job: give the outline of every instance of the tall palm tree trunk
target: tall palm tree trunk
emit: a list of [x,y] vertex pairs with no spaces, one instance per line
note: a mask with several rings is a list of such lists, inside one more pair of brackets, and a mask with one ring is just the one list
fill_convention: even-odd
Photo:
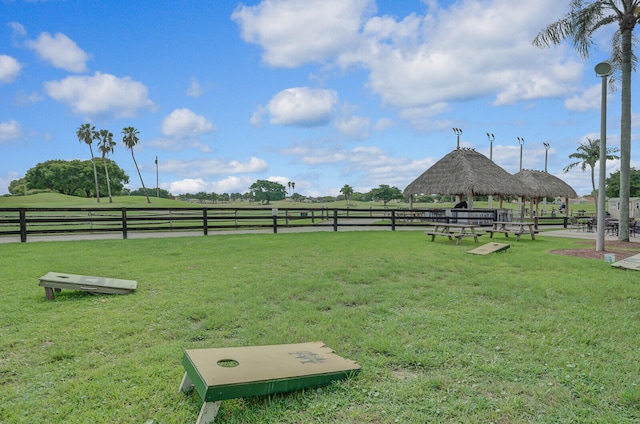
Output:
[[91,160],[93,167],[94,175],[94,179],[96,190],[97,203],[101,202],[100,201],[99,189],[97,175],[97,170],[94,159],[94,155],[92,149],[91,144],[89,144],[91,155]]
[[141,181],[142,187],[147,199],[147,203],[151,203],[149,197],[148,193],[145,186],[136,160],[133,151],[133,149],[131,149],[132,158],[134,162],[134,166],[135,165]]
[[621,101],[622,105],[621,120],[620,162],[620,205],[619,240],[624,241],[629,241],[629,207],[630,185],[630,165],[631,143],[631,92],[632,58],[632,29],[626,29],[622,28],[622,78]]
[[105,171],[107,184],[109,200],[109,203],[113,203],[111,190],[110,185],[110,180],[106,163],[106,162],[103,156],[103,163]]

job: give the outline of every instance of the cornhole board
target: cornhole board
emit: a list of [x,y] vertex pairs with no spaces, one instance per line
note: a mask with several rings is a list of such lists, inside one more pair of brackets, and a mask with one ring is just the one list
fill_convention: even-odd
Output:
[[128,280],[91,276],[80,275],[56,272],[49,272],[41,277],[39,285],[45,288],[45,293],[47,300],[55,300],[54,290],[58,292],[62,289],[79,290],[95,293],[114,294],[127,294],[133,292],[137,287],[137,282],[132,280]]
[[326,385],[334,381],[347,378],[361,370],[361,366],[355,362],[336,355],[333,350],[320,341],[307,343],[258,346],[185,350],[182,362],[185,372],[178,391],[188,392],[194,387],[204,402],[196,424],[205,424],[214,420],[222,400],[243,397],[266,395]]
[[611,264],[612,267],[616,267],[635,270],[640,270],[640,254],[638,254]]
[[476,254],[481,255],[486,255],[492,253],[503,251],[505,252],[510,246],[510,244],[491,242],[493,243],[488,243],[483,245],[479,247],[468,251],[468,253]]

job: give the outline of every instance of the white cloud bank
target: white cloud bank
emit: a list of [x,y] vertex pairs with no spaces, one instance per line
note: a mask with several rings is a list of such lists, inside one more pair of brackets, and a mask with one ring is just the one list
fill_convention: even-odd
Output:
[[24,43],[27,47],[35,51],[39,58],[50,63],[54,67],[77,73],[87,72],[87,68],[86,64],[91,56],[85,52],[72,40],[62,33],[57,33],[53,35],[43,31],[36,40],[28,40]]
[[[273,67],[295,67],[316,62],[340,68],[361,68],[369,71],[367,87],[381,98],[382,102],[400,110],[401,115],[408,110],[412,111],[408,116],[419,116],[419,109],[446,110],[448,102],[468,100],[485,96],[494,96],[494,104],[501,105],[572,94],[578,87],[584,64],[577,59],[566,59],[564,47],[542,50],[533,46],[531,41],[540,30],[549,24],[549,16],[562,16],[567,4],[556,0],[538,0],[534,2],[520,2],[516,8],[511,0],[462,1],[443,6],[431,1],[426,7],[424,15],[412,14],[400,20],[391,16],[372,16],[376,3],[371,0],[339,0],[316,2],[297,0],[269,0],[254,6],[239,6],[232,16],[240,27],[244,40],[262,47],[264,62]],[[297,123],[297,119],[287,117],[295,110],[273,106],[270,111],[275,123]],[[281,93],[271,101],[280,100]]]
[[6,55],[0,55],[0,83],[9,83],[13,82],[20,73],[22,66],[16,59],[10,56]]
[[153,110],[155,106],[152,101],[148,99],[148,91],[145,85],[133,80],[129,77],[119,78],[113,75],[97,72],[92,76],[71,76],[59,81],[50,81],[45,83],[45,92],[54,99],[71,107],[74,113],[87,117],[91,117],[99,115],[111,115],[117,118],[126,118],[135,117],[141,109]]
[[161,130],[164,136],[175,138],[193,138],[212,132],[216,130],[215,126],[205,118],[185,108],[175,110],[162,121]]
[[7,122],[0,122],[0,143],[8,142],[19,139],[23,136],[23,131],[19,123],[14,120],[11,120]]
[[[260,107],[257,114],[266,113],[270,114],[270,122],[278,125],[312,127],[326,125],[333,117],[334,109],[338,103],[338,97],[337,92],[333,90],[317,89],[306,87],[296,87],[283,90],[274,96],[269,102],[266,107]],[[255,118],[259,115],[254,114],[253,123],[261,121],[261,118]]]

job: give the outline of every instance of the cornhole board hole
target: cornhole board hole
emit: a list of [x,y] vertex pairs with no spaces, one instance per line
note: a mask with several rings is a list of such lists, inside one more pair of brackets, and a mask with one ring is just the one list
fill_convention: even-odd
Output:
[[492,242],[483,245],[479,247],[468,251],[468,253],[476,254],[481,255],[486,255],[492,253],[503,251],[504,253],[510,246],[510,244]]
[[638,254],[628,258],[615,262],[611,264],[612,267],[616,267],[635,270],[640,270],[640,254]]
[[356,362],[345,359],[337,355],[321,341],[307,343],[243,347],[198,349],[185,350],[182,362],[185,372],[179,390],[187,393],[194,387],[204,402],[196,424],[210,423],[214,420],[222,400],[243,397],[267,395],[326,385],[336,380],[344,379],[360,371],[361,367]]
[[45,293],[47,300],[54,300],[55,297],[54,290],[58,292],[62,289],[79,290],[95,293],[114,294],[127,294],[136,290],[137,286],[137,281],[100,277],[71,274],[56,272],[49,272],[41,277],[39,285],[45,288]]

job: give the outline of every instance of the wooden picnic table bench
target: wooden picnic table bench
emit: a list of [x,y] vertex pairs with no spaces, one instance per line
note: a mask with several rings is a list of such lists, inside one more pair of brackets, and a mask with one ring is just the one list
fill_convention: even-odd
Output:
[[427,225],[434,225],[433,229],[424,231],[426,235],[431,236],[431,241],[433,242],[437,236],[446,236],[450,240],[456,237],[456,245],[460,244],[460,239],[468,237],[473,238],[476,243],[478,243],[478,237],[484,234],[478,233],[474,230],[480,225],[472,224],[448,223],[431,222]]
[[530,235],[533,241],[535,238],[535,234],[539,233],[539,231],[535,230],[533,223],[521,222],[512,222],[494,221],[491,229],[484,230],[490,234],[490,238],[493,238],[493,233],[500,233],[504,234],[507,239],[510,232],[515,235],[517,241],[519,241],[521,235]]

